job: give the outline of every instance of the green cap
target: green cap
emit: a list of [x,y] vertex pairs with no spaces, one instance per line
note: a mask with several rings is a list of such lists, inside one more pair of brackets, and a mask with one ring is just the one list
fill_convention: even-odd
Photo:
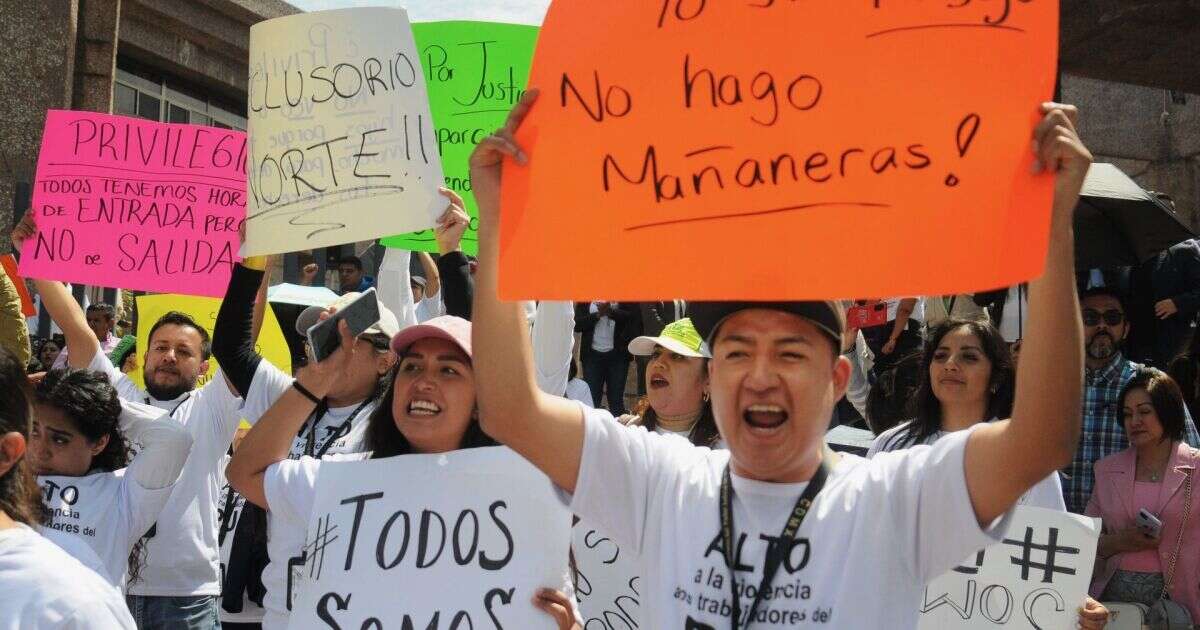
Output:
[[110,362],[119,370],[130,352],[134,351],[136,344],[136,336],[132,335],[125,335],[118,343],[108,355]]
[[628,349],[631,354],[637,356],[648,356],[652,355],[656,346],[660,346],[680,355],[697,358],[712,358],[708,347],[689,318],[683,318],[666,325],[658,337],[642,336],[636,338],[630,342]]

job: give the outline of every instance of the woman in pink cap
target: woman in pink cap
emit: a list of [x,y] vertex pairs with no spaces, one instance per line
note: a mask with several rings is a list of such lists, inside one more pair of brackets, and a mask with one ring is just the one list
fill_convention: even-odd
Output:
[[[498,445],[480,429],[471,351],[471,323],[456,316],[442,316],[403,330],[394,336],[389,347],[400,359],[391,372],[391,385],[377,409],[369,416],[365,440],[368,451],[358,457],[380,458],[413,454],[434,454],[463,449]],[[306,419],[327,392],[328,384],[353,361],[356,346],[344,321],[340,325],[342,347],[322,362],[310,362],[309,368],[299,373],[296,382],[258,421],[244,439],[226,471],[230,484],[250,501],[268,510],[274,518],[288,518],[295,521],[286,525],[303,531],[307,526],[316,492],[316,480],[322,461],[310,457],[288,460],[288,447]],[[535,604],[553,616],[561,629],[573,628],[576,624],[570,600],[558,591],[542,589]],[[276,619],[283,628],[286,617]]]

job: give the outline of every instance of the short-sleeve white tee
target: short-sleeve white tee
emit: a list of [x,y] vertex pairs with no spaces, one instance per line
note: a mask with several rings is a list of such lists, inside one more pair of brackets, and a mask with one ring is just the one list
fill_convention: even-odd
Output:
[[171,494],[172,486],[156,489],[145,489],[127,475],[124,468],[116,471],[95,473],[81,477],[49,476],[38,477],[44,503],[51,513],[51,520],[45,526],[45,536],[66,549],[70,543],[61,544],[61,538],[76,538],[85,542],[101,558],[105,570],[101,575],[118,588],[124,588],[130,550],[155,522]]
[[[264,602],[265,614],[263,620],[263,630],[286,628],[288,616],[288,602],[291,595],[291,582],[288,569],[288,560],[301,554],[315,496],[316,481],[322,460],[309,457],[281,461],[269,467],[264,478],[264,492],[269,508],[269,528],[268,551],[271,562],[262,575],[267,592]],[[351,460],[368,458],[367,453],[326,457],[330,460]]]
[[[930,579],[951,568],[970,553],[992,543],[1004,524],[1000,518],[986,532],[978,525],[967,491],[963,463],[967,432],[949,437],[933,447],[920,447],[870,460],[842,454],[799,531],[754,618],[754,628],[915,628],[918,609],[913,605]],[[730,627],[731,573],[724,560],[719,511],[719,489],[730,452],[692,446],[683,440],[617,424],[604,410],[584,410],[585,438],[581,467],[572,506],[573,512],[595,523],[613,539],[641,554],[641,611],[645,628],[704,630]],[[761,569],[769,541],[777,537],[807,483],[768,483],[732,476],[736,583],[743,611],[748,611],[761,579]]]
[[132,630],[136,627],[124,601],[117,589],[54,544],[24,525],[0,530],[0,630],[22,630],[48,628],[72,630]]
[[[1060,478],[1058,473],[1053,473],[1029,490],[1018,500],[1017,505],[1024,505],[1066,512],[1065,502]],[[877,436],[867,454],[867,458],[872,458],[880,452],[891,452],[901,450],[908,447],[907,441],[900,443],[901,434],[912,422],[906,422],[885,431]],[[920,444],[931,445],[951,434],[945,431],[937,431]]]

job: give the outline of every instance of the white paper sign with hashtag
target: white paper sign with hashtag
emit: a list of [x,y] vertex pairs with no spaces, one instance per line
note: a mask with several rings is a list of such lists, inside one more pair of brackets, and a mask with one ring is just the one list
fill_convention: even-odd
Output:
[[552,630],[558,626],[531,602],[538,587],[566,590],[572,517],[565,502],[546,476],[506,447],[461,449],[441,455],[410,455],[355,462],[323,462],[316,483],[316,495],[303,555],[289,563],[291,615],[288,628],[522,628]]
[[926,588],[921,607],[919,630],[992,629],[1002,625],[1006,630],[1064,630],[1076,628],[1077,610],[1084,602],[1091,579],[1100,529],[1100,520],[1048,509],[1018,506],[999,542],[964,560],[960,566],[932,581]]

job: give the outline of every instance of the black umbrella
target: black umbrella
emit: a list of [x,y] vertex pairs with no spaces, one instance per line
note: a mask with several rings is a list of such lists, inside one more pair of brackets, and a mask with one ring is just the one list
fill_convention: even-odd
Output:
[[1135,266],[1177,243],[1196,236],[1170,206],[1142,188],[1113,164],[1094,163],[1088,172],[1074,218],[1076,268],[1082,270],[1100,267]]

